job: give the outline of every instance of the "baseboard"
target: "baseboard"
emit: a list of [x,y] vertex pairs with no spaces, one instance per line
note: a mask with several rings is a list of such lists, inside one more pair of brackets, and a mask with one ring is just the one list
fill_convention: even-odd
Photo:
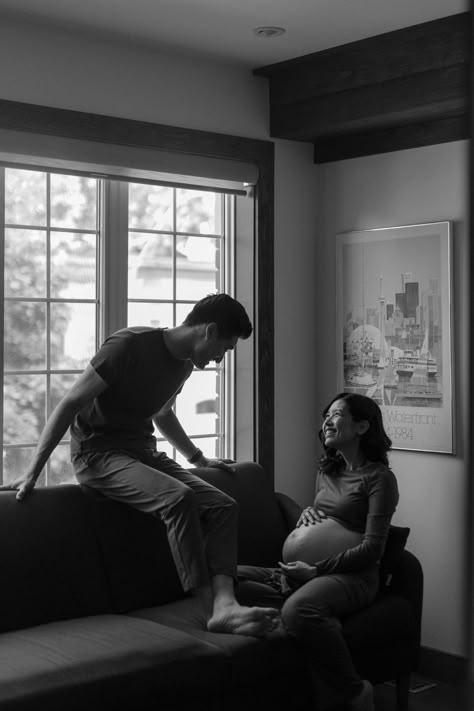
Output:
[[461,685],[465,684],[468,678],[469,668],[469,663],[467,658],[447,653],[437,650],[425,647],[421,647],[420,654],[420,662],[418,672],[423,676],[427,678],[447,683]]

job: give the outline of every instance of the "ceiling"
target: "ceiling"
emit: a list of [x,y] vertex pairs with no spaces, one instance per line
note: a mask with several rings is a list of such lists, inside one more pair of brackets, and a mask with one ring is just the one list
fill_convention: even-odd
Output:
[[[41,24],[52,24],[79,32],[92,32],[103,37],[113,37],[150,48],[194,55],[254,68],[301,56],[339,45],[468,10],[470,0],[79,0],[0,0],[0,15]],[[262,38],[255,35],[252,29],[263,26],[280,26],[288,30],[282,37]]]

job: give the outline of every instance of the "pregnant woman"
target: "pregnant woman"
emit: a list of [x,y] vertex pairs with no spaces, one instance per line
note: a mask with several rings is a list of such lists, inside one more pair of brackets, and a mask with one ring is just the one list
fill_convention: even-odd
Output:
[[[391,441],[384,430],[380,408],[372,399],[358,394],[341,393],[332,400],[323,412],[323,423],[319,435],[324,449],[316,479],[316,492],[313,505],[305,509],[283,546],[281,563],[277,570],[244,565],[239,568],[239,595],[247,600],[281,607],[281,622],[287,632],[295,637],[305,650],[317,693],[319,678],[335,693],[329,695],[337,702],[346,702],[352,711],[373,711],[373,692],[370,683],[358,676],[342,634],[340,619],[370,604],[376,596],[379,583],[379,563],[384,550],[391,519],[398,502],[398,490],[395,477],[388,465],[387,453],[391,446]],[[319,693],[318,708],[325,706]]]

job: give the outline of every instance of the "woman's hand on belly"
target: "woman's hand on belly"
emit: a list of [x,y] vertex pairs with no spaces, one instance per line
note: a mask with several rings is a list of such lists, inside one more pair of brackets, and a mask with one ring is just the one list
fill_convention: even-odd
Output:
[[309,581],[317,576],[317,570],[316,566],[310,565],[302,561],[295,561],[287,563],[279,562],[278,564],[281,570],[290,578],[299,582],[304,583]]
[[304,509],[299,518],[296,524],[296,529],[302,525],[306,525],[305,526],[317,523],[320,523],[323,519],[327,518],[326,514],[320,510],[316,510],[311,506]]
[[319,522],[296,528],[291,532],[283,544],[282,553],[282,558],[285,563],[302,561],[310,565],[314,565],[327,558],[338,554],[358,545],[362,542],[363,535],[359,533],[344,527],[337,521],[327,516]]

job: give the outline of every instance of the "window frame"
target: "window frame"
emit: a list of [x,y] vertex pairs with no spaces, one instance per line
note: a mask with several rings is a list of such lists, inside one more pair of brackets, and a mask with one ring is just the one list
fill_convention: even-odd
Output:
[[[0,128],[117,144],[154,148],[176,152],[243,161],[257,165],[259,178],[255,188],[255,210],[254,215],[255,233],[254,302],[256,306],[254,317],[254,459],[264,467],[273,478],[274,468],[274,240],[274,142],[152,123],[12,101],[1,99],[0,104]],[[235,296],[239,299],[238,290]]]

